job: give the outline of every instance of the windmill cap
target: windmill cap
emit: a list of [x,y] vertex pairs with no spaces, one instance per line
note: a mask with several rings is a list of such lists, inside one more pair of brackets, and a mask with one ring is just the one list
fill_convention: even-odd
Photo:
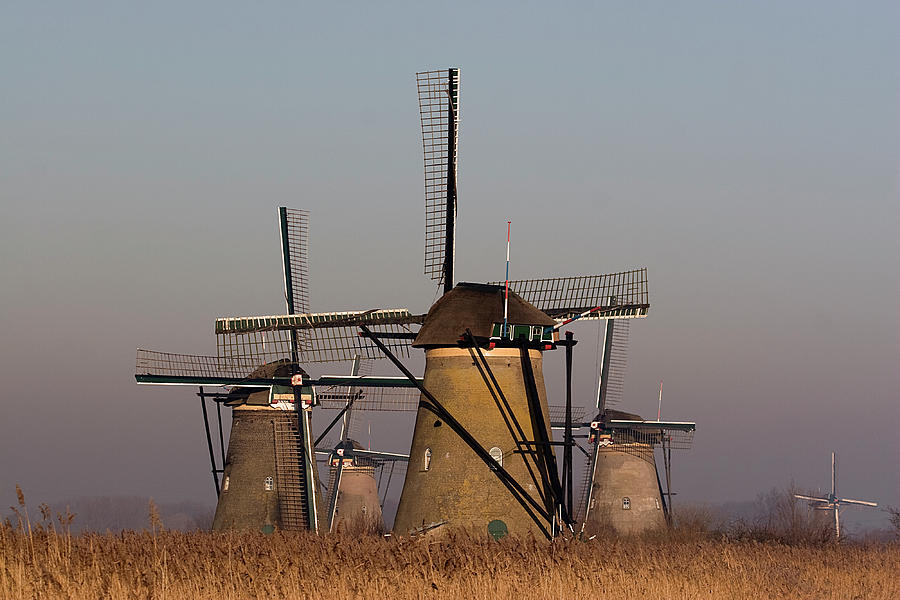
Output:
[[[264,406],[269,404],[269,397],[270,389],[266,387],[255,388],[251,387],[238,387],[231,390],[226,401],[226,406],[238,406],[244,404],[254,406]],[[247,375],[247,379],[269,379],[291,377],[291,362],[285,358],[262,365]],[[309,377],[308,373],[298,366],[298,371],[305,378]]]
[[[500,285],[461,282],[439,299],[430,309],[419,332],[412,345],[416,347],[455,346],[468,327],[475,337],[489,338],[492,333],[493,323],[503,323],[505,287]],[[508,306],[508,320],[509,324],[548,326],[556,325],[554,320],[510,290]]]
[[619,410],[611,409],[607,408],[604,415],[607,420],[624,420],[643,421],[644,419],[640,415]]
[[364,450],[366,446],[364,446],[356,440],[349,437],[346,441],[339,441],[335,447],[337,449],[341,449]]

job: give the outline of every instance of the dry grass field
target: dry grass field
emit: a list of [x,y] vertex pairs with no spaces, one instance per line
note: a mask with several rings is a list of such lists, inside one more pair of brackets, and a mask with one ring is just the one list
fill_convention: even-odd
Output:
[[293,533],[186,533],[163,530],[151,503],[149,531],[69,535],[70,514],[53,517],[44,505],[36,523],[30,519],[20,494],[19,520],[0,525],[0,599],[129,599],[360,598],[464,598],[471,600],[502,598],[593,598],[616,599],[651,598],[678,599],[699,598],[900,599],[900,544],[793,543],[727,540],[688,526],[654,538],[579,541],[563,540],[504,539],[498,542],[474,536],[410,539]]
[[895,545],[844,545],[798,546],[770,543],[678,539],[595,541],[584,543],[504,539],[500,542],[468,538],[438,541],[371,538],[320,537],[310,534],[225,534],[152,531],[70,536],[34,526],[31,533],[5,525],[0,532],[0,598],[132,599],[333,598],[464,598],[472,600],[494,598],[698,598],[887,599],[900,597],[900,549]]

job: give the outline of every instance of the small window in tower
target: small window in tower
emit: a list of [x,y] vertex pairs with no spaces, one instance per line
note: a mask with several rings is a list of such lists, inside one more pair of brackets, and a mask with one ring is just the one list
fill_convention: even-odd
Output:
[[223,491],[228,491],[230,483],[230,476],[225,476],[223,483]]
[[367,512],[367,508],[364,504],[361,508],[361,511],[364,516]]
[[655,499],[656,505],[657,510],[660,510],[661,508],[659,499]]
[[432,454],[431,448],[426,448],[424,455],[424,461],[423,468],[424,466],[424,471],[428,471],[430,469]]
[[622,504],[623,511],[624,510],[630,510],[631,506],[631,502],[629,497],[623,497]]
[[499,466],[502,466],[503,462],[503,454],[502,450],[498,447],[492,447],[489,452],[490,455]]
[[265,491],[270,491],[274,490],[274,481],[273,477],[269,476],[267,478],[266,476],[264,483],[264,487]]

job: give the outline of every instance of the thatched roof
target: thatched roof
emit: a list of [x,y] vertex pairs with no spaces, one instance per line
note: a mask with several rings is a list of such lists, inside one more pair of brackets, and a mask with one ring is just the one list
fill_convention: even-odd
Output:
[[[413,343],[413,347],[452,346],[456,344],[467,328],[477,337],[490,338],[493,324],[503,321],[504,307],[504,286],[472,283],[459,283],[453,289],[442,296],[431,308],[426,316],[424,323]],[[556,324],[554,320],[510,290],[508,308],[508,322],[512,324],[552,326]]]
[[[261,406],[269,404],[269,388],[235,387],[229,393],[229,398],[225,401],[225,406],[237,406],[243,404]],[[283,378],[291,376],[291,363],[287,358],[261,365],[248,375],[247,379],[262,379]],[[302,367],[298,367],[298,372],[308,379],[308,373]]]
[[607,408],[605,411],[605,417],[607,421],[612,420],[622,420],[643,421],[644,419],[639,415],[619,410],[611,409]]

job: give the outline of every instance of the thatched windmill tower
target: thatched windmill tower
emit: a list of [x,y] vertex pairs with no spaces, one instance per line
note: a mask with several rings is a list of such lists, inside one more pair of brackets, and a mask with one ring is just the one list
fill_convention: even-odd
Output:
[[341,442],[329,459],[329,476],[328,495],[326,503],[330,531],[359,534],[364,533],[383,533],[384,523],[375,472],[376,468],[375,461],[366,457],[363,447],[357,441],[349,440]]
[[299,460],[304,454],[298,446],[297,412],[272,401],[272,392],[265,388],[237,388],[228,395],[225,405],[232,407],[232,424],[222,474],[212,530],[260,530],[268,533],[276,529],[308,529],[308,521],[304,499],[306,493],[316,494],[317,485],[304,486],[299,475],[300,467]]
[[[671,450],[690,448],[696,424],[692,422],[657,421],[647,421],[638,415],[610,408],[622,402],[626,367],[629,323],[620,321],[608,321],[605,329],[600,382],[597,401],[598,415],[590,425],[591,455],[582,492],[581,506],[582,530],[587,536],[602,535],[611,530],[618,534],[636,534],[665,528],[671,517]],[[660,477],[656,459],[657,447],[661,450],[665,478]]]
[[[385,488],[389,486],[394,467],[398,462],[405,463],[408,459],[408,455],[374,451],[365,448],[351,437],[355,412],[353,406],[362,394],[362,389],[352,387],[348,390],[346,403],[338,417],[341,423],[340,437],[334,448],[327,453],[328,471],[323,529],[327,531],[339,531],[352,534],[383,533],[384,525],[382,510],[382,498],[379,492],[380,481],[375,472],[382,473],[386,463],[391,465]],[[358,357],[353,362],[352,375],[358,376],[370,366],[370,362],[363,363]],[[412,408],[416,405],[411,401],[407,407]],[[324,454],[323,449],[317,449],[317,453]]]
[[[549,499],[552,494],[547,487],[551,477],[556,479],[554,458],[549,446],[522,448],[521,440],[550,441],[549,417],[542,371],[542,348],[552,345],[552,338],[542,345],[539,337],[533,348],[518,348],[508,342],[483,351],[483,363],[472,346],[460,343],[460,334],[469,330],[476,339],[489,340],[495,325],[504,321],[504,289],[498,286],[460,283],[445,295],[431,308],[412,346],[425,349],[426,363],[423,384],[469,433],[516,480],[527,483],[525,488]],[[540,535],[540,530],[524,506],[511,495],[493,472],[440,417],[424,406],[419,408],[410,453],[410,460],[394,527],[398,534],[444,524],[453,527],[497,528],[515,533]],[[520,328],[542,332],[556,324],[553,319],[512,293],[509,299],[508,321]],[[553,505],[545,502],[545,509],[552,513]]]
[[[667,523],[664,499],[657,473],[654,451],[654,441],[658,442],[662,431],[639,433],[632,429],[613,430],[609,428],[613,423],[605,424],[592,462],[591,487],[586,514],[584,531],[589,536],[603,533],[606,528],[612,528],[616,533],[627,534],[664,529]],[[607,409],[605,416],[612,421],[644,421],[637,415]]]

